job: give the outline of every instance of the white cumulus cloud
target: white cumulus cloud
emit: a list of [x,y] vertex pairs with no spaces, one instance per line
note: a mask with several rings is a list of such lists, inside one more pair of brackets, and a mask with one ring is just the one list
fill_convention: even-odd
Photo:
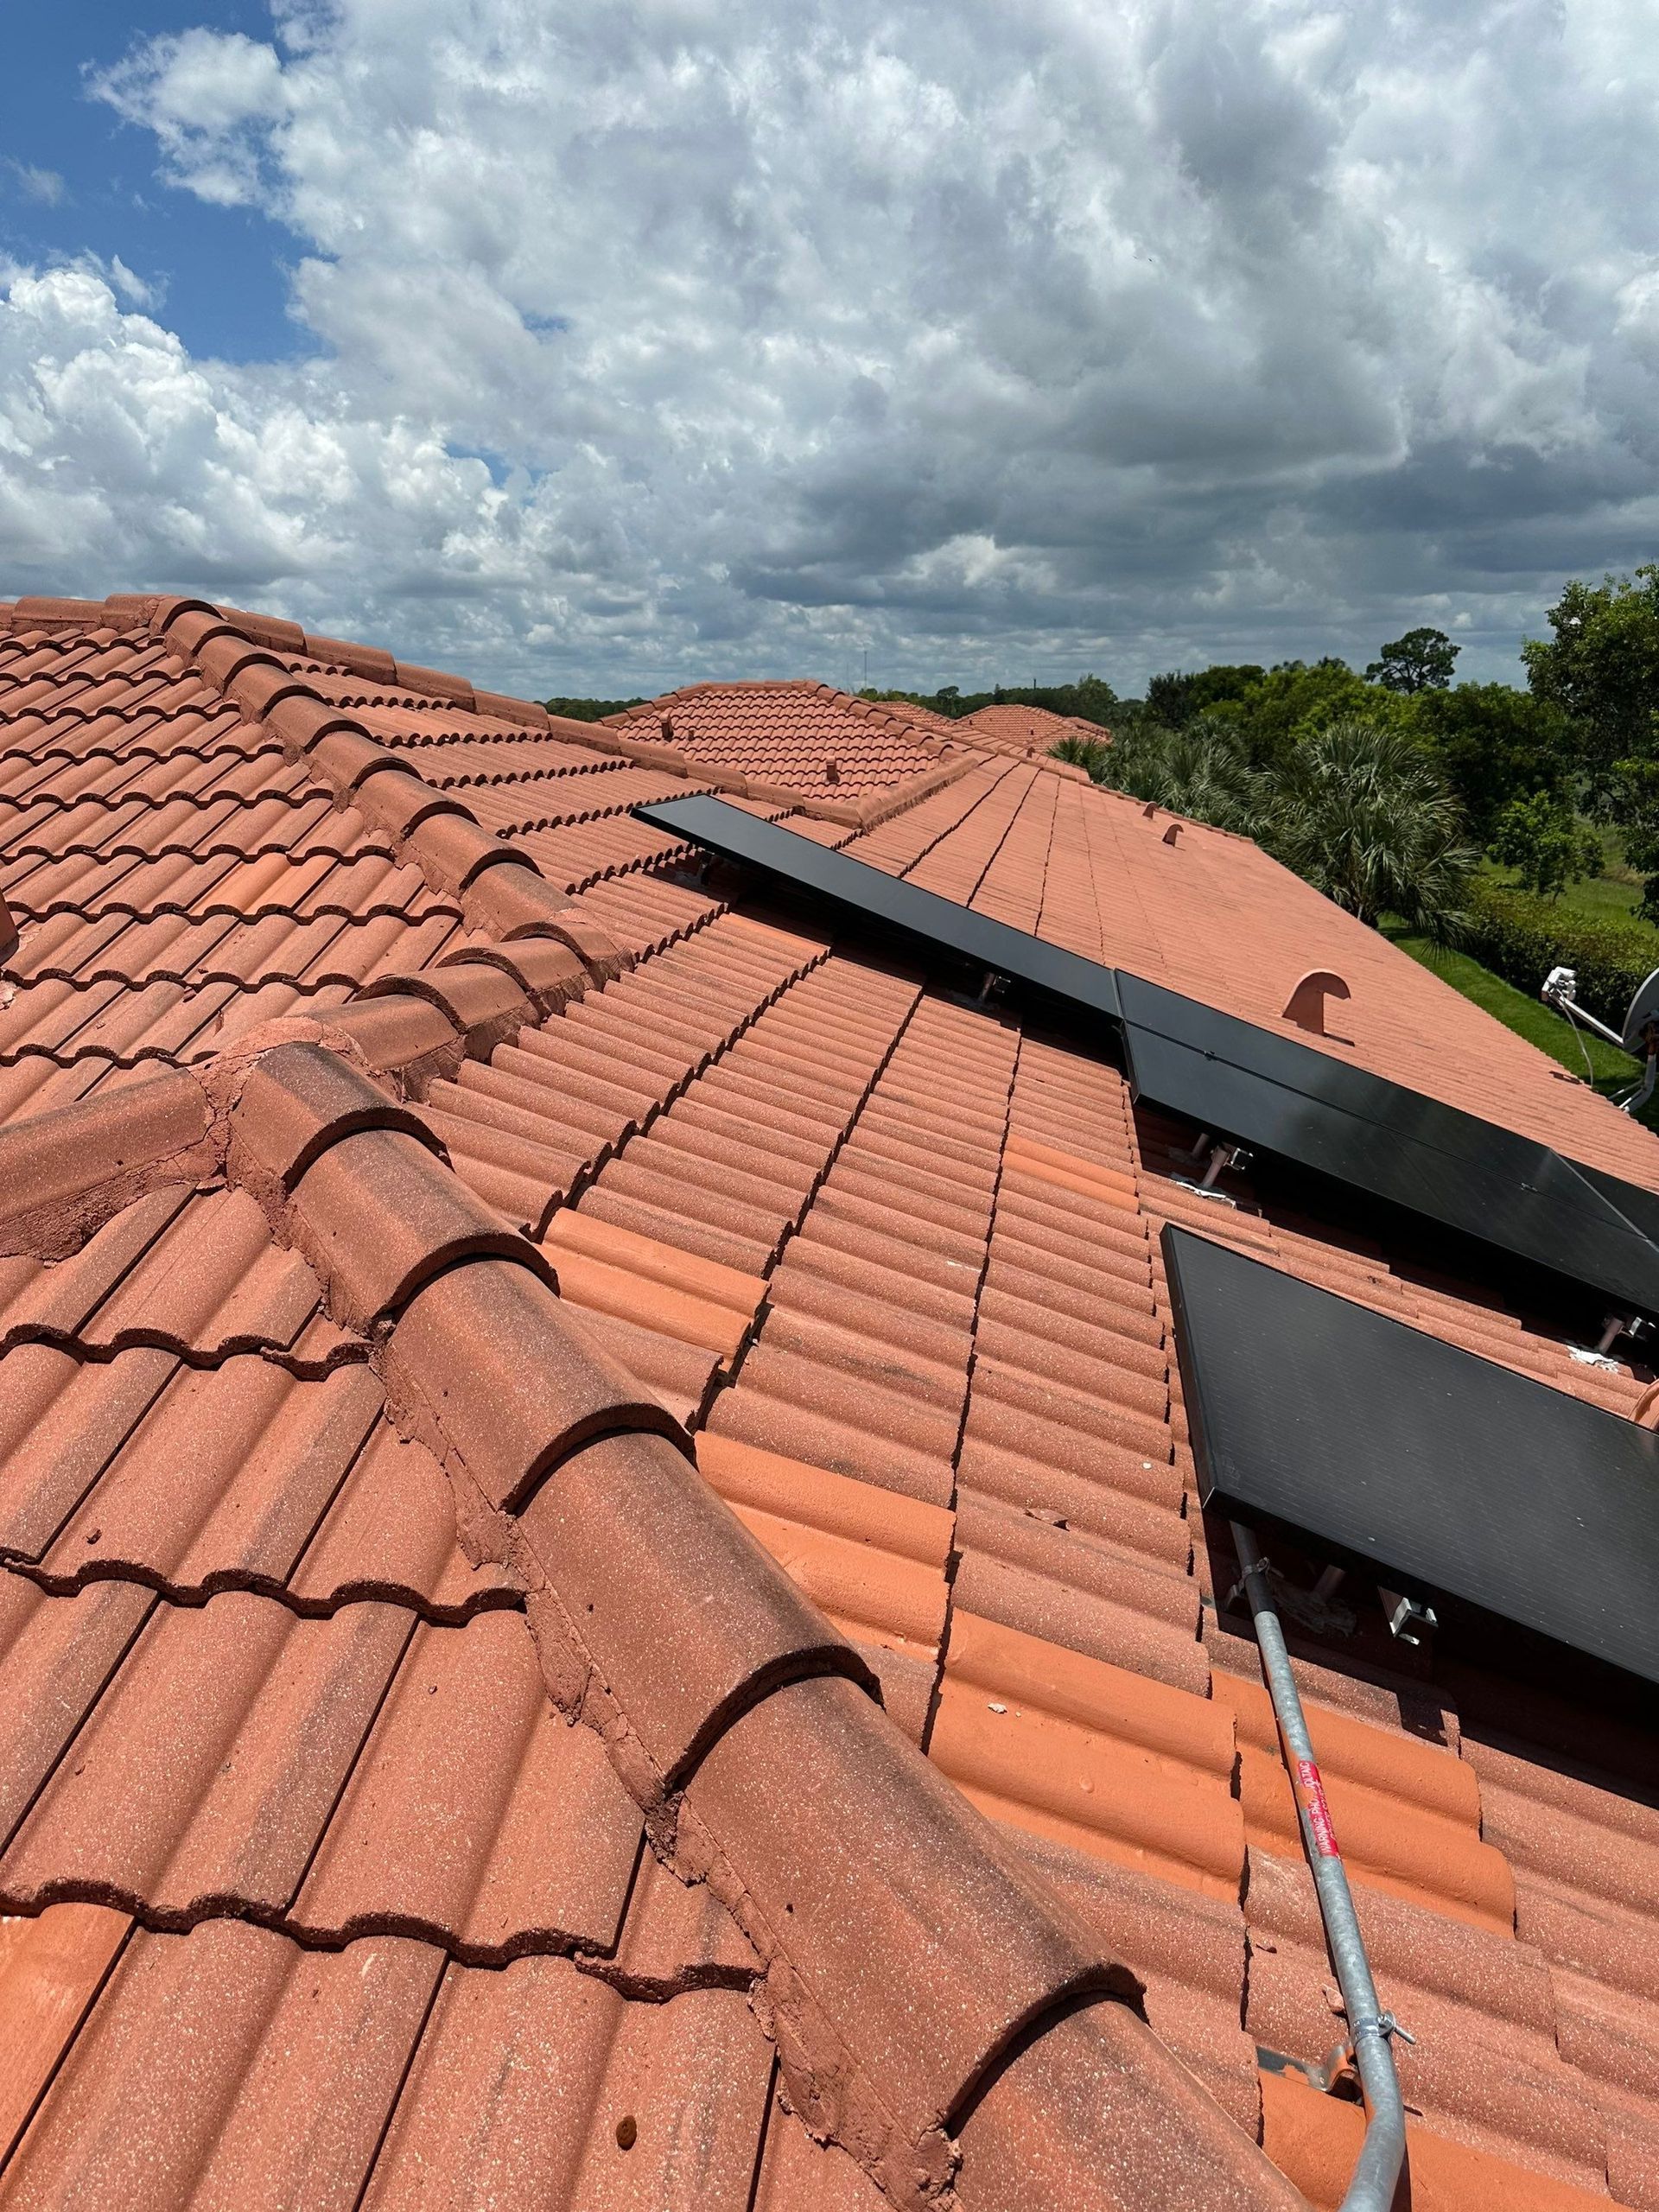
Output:
[[847,674],[868,642],[873,678],[1063,677],[1091,664],[1124,685],[1181,658],[1344,649],[1363,659],[1395,629],[1456,607],[1466,669],[1500,670],[1564,573],[1643,558],[1659,521],[1659,251],[1639,192],[1659,153],[1659,48],[1617,0],[1396,0],[1338,12],[1312,0],[969,0],[950,10],[917,0],[339,0],[276,8],[266,41],[201,26],[137,46],[96,88],[152,145],[162,180],[214,206],[258,207],[293,234],[290,306],[312,341],[309,359],[247,367],[194,359],[118,264],[15,272],[0,310],[0,553],[16,588],[181,587],[267,605],[516,687],[620,689],[723,671]]

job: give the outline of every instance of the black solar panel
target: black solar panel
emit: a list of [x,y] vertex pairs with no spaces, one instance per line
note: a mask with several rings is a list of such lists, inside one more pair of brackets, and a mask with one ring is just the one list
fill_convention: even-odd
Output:
[[1321,1174],[1659,1319],[1659,1197],[1567,1161],[1550,1148],[1182,995],[1067,951],[710,797],[696,796],[635,808],[641,820],[881,925],[925,955],[945,955],[993,971],[1115,1026],[1136,1094],[1220,1135]]
[[1649,1313],[1659,1312],[1659,1251],[1593,1183],[1548,1148],[1311,1050],[1125,976],[1119,976],[1127,1056],[1135,1094],[1238,1141],[1310,1168]]
[[1569,1163],[1574,1173],[1585,1179],[1636,1230],[1659,1246],[1659,1195],[1601,1171],[1575,1161]]
[[1361,1565],[1421,1595],[1457,1598],[1651,1681],[1659,1678],[1659,1440],[1652,1432],[1171,1225],[1162,1234],[1203,1503],[1243,1521],[1272,1520],[1304,1533],[1346,1563]]
[[882,924],[924,950],[953,956],[1055,996],[1090,1014],[1116,1020],[1119,1007],[1113,970],[875,868],[714,798],[701,795],[636,806],[637,818],[729,860],[741,861]]

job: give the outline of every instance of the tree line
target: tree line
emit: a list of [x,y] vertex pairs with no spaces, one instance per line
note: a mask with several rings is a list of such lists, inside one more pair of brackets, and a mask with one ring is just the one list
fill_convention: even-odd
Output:
[[[1090,673],[1072,683],[978,690],[865,690],[863,697],[910,702],[955,720],[995,702],[1029,705],[1098,727],[1101,737],[1068,734],[1055,748],[1104,785],[1259,841],[1345,908],[1373,924],[1389,915],[1442,942],[1466,933],[1469,896],[1484,855],[1518,872],[1525,890],[1548,899],[1603,864],[1602,830],[1617,830],[1627,862],[1644,878],[1641,913],[1659,924],[1659,563],[1623,577],[1570,581],[1546,616],[1548,634],[1522,645],[1526,685],[1455,681],[1459,646],[1441,630],[1420,626],[1386,644],[1362,671],[1339,658],[1213,665],[1154,676],[1141,699],[1119,698],[1108,680]],[[547,702],[559,713],[594,719],[639,702],[562,698]]]
[[1627,576],[1570,582],[1546,616],[1549,633],[1522,646],[1527,686],[1453,681],[1459,647],[1440,630],[1419,627],[1389,643],[1362,671],[1339,659],[1221,664],[1155,676],[1141,700],[1120,700],[1105,717],[1110,740],[1067,736],[1057,748],[1107,785],[1257,839],[1344,907],[1374,924],[1388,913],[1442,941],[1464,932],[1465,893],[1484,854],[1517,872],[1526,890],[1548,898],[1603,865],[1602,829],[1617,830],[1629,864],[1645,878],[1641,912],[1659,923],[1659,563]]
[[1011,704],[1035,707],[1065,717],[1086,721],[1109,730],[1122,705],[1109,683],[1090,673],[1073,683],[1051,686],[1009,687],[999,685],[989,690],[966,693],[952,683],[929,694],[915,690],[864,689],[857,696],[871,701],[909,702],[950,719],[962,719],[989,705]]

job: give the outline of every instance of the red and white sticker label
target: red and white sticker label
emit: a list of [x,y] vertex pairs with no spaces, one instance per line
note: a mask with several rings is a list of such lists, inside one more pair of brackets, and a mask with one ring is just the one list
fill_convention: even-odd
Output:
[[1339,1853],[1319,1768],[1313,1761],[1302,1759],[1296,1762],[1303,1805],[1319,1854],[1329,1858],[1339,1857]]

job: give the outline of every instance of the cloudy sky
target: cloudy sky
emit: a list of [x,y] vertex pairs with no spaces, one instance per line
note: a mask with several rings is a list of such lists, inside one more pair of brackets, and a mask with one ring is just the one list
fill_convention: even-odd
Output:
[[1338,651],[1361,661],[1409,623],[1437,622],[1465,645],[1459,674],[1507,677],[1562,578],[1659,556],[1659,29],[1652,0],[334,0],[0,1],[0,592],[182,589],[283,613],[521,691],[651,691],[711,674],[815,674],[895,683],[1058,681],[1091,667],[1127,691],[1166,666]]

